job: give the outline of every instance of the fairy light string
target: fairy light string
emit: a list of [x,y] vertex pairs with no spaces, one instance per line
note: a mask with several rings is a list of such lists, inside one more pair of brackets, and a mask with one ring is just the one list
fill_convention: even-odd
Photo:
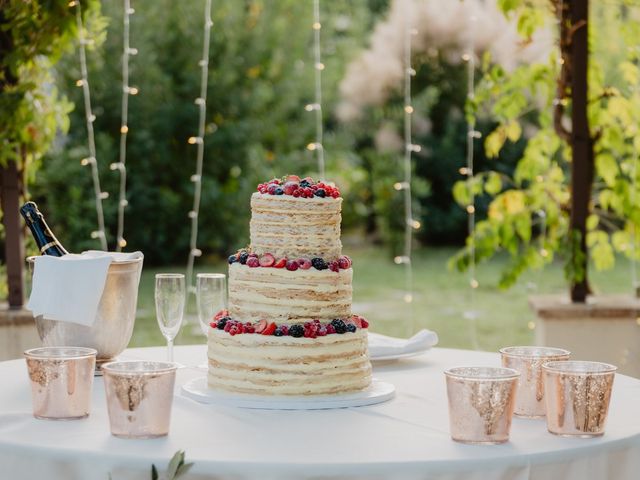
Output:
[[126,196],[127,172],[126,166],[127,144],[127,136],[129,132],[128,119],[128,111],[129,95],[137,95],[138,89],[129,85],[129,57],[133,55],[137,54],[137,49],[130,47],[129,35],[130,27],[130,16],[135,12],[130,3],[130,0],[123,0],[123,45],[122,68],[122,92],[119,161],[111,164],[109,169],[119,172],[119,186],[116,251],[120,251],[125,247],[127,243],[124,237],[124,221],[125,209],[128,204]]
[[[404,11],[405,23],[403,44],[404,102],[403,108],[404,132],[404,151],[402,161],[403,181],[394,183],[394,189],[403,193],[404,209],[404,241],[403,254],[394,258],[395,263],[404,267],[405,277],[405,291],[402,298],[407,304],[412,304],[413,300],[412,244],[414,230],[420,228],[420,222],[413,217],[412,189],[412,153],[421,151],[421,147],[413,143],[412,136],[412,119],[414,111],[411,93],[411,79],[416,73],[411,64],[412,46],[412,37],[417,34],[417,30],[412,27],[411,22],[412,17],[411,0],[405,0]],[[413,321],[412,309],[410,305],[410,317]]]
[[[638,282],[637,255],[637,224],[633,221],[631,222],[630,241],[630,261],[631,279],[633,294],[638,298],[640,298],[640,285]],[[633,152],[631,174],[632,179],[631,184],[631,205],[637,205],[637,195],[638,157],[639,153],[635,142],[633,142]],[[640,89],[636,86],[636,92]]]
[[322,89],[322,72],[325,67],[321,60],[321,41],[320,34],[322,26],[320,22],[320,0],[313,0],[313,22],[312,27],[314,39],[314,65],[315,87],[315,96],[314,103],[305,105],[306,111],[315,113],[315,142],[307,144],[307,149],[315,152],[318,168],[319,178],[325,179],[325,167],[323,137]]
[[202,181],[206,108],[208,80],[209,47],[210,39],[210,31],[213,24],[211,17],[211,0],[206,0],[204,11],[204,29],[202,54],[201,59],[198,64],[201,69],[201,75],[200,96],[193,101],[199,108],[199,115],[198,132],[197,136],[188,138],[188,143],[192,145],[196,145],[197,150],[196,163],[196,172],[191,176],[191,180],[194,184],[194,198],[193,207],[188,215],[191,221],[190,248],[187,265],[187,284],[191,293],[195,293],[195,287],[192,283],[195,258],[201,256],[202,252],[197,246],[198,228],[198,221],[200,206],[202,187]]
[[81,6],[80,0],[72,0],[67,5],[72,8],[75,7],[77,29],[79,38],[79,53],[81,72],[81,79],[76,81],[76,86],[82,87],[83,93],[88,142],[89,156],[81,160],[81,165],[90,167],[92,177],[95,200],[95,205],[97,216],[98,229],[91,233],[91,237],[100,241],[101,249],[108,250],[105,229],[102,201],[109,197],[109,193],[101,191],[97,158],[94,135],[93,123],[97,117],[92,113],[85,45],[88,43],[87,34],[83,24]]
[[[460,168],[460,173],[466,175],[469,195],[469,201],[466,207],[469,245],[469,255],[468,280],[470,289],[468,309],[463,313],[469,324],[469,329],[471,345],[475,350],[479,349],[477,330],[477,320],[478,314],[475,303],[476,290],[480,286],[476,276],[475,222],[476,224],[475,213],[476,209],[475,202],[475,194],[472,187],[472,183],[474,175],[474,140],[480,137],[480,132],[475,130],[475,119],[471,118],[467,120],[466,167]],[[461,56],[466,64],[467,74],[467,101],[473,101],[475,94],[475,44],[474,40],[476,16],[472,14],[468,17],[469,29],[469,38],[466,52]]]

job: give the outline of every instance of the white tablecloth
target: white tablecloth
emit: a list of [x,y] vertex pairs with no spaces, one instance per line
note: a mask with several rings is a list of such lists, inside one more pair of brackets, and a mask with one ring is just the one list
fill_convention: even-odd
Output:
[[[590,479],[634,480],[640,478],[640,381],[620,375],[616,377],[606,435],[595,439],[560,438],[547,433],[544,420],[514,419],[509,443],[496,446],[469,446],[450,441],[445,386],[442,371],[447,367],[463,364],[499,365],[498,354],[445,349],[434,349],[418,357],[374,368],[375,376],[396,385],[398,394],[392,401],[369,407],[324,411],[262,411],[201,405],[179,395],[175,397],[170,435],[166,438],[150,440],[125,440],[110,436],[102,380],[98,376],[94,387],[93,408],[89,419],[64,422],[36,420],[31,415],[30,393],[24,361],[0,362],[0,479],[107,480],[109,472],[113,480],[148,479],[152,462],[163,470],[176,450],[186,450],[187,461],[196,463],[186,479],[222,478],[239,479],[430,479],[541,479],[585,480]],[[176,360],[187,365],[197,365],[205,360],[205,346],[176,347]],[[164,359],[164,348],[129,349],[122,358]],[[179,369],[177,386],[204,373],[194,368]]]

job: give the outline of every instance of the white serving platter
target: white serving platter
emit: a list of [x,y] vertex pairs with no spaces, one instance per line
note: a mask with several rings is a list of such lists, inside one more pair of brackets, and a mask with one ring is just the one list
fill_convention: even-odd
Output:
[[395,395],[395,388],[392,384],[374,379],[368,388],[359,392],[345,394],[312,396],[260,396],[222,392],[208,387],[207,376],[202,376],[194,379],[181,386],[182,395],[201,403],[255,409],[286,410],[309,410],[330,409],[365,406],[381,403],[392,399]]
[[430,349],[425,349],[425,350],[414,352],[387,355],[371,356],[370,361],[375,363],[380,362],[391,362],[400,360],[414,357],[419,356],[423,354]]

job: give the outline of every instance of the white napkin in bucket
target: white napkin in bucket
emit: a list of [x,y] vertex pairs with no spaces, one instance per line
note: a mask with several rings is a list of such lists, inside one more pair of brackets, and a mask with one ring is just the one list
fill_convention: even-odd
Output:
[[35,258],[31,293],[27,308],[36,316],[42,315],[46,319],[70,322],[91,327],[95,322],[99,303],[105,286],[108,270],[111,263],[137,259],[143,257],[142,252],[123,253],[96,251],[92,250],[78,254],[69,254],[61,257],[41,256]]
[[374,360],[381,357],[388,357],[425,351],[434,346],[438,343],[438,337],[436,333],[429,330],[423,329],[408,339],[397,338],[370,332],[368,336],[369,350],[370,357]]

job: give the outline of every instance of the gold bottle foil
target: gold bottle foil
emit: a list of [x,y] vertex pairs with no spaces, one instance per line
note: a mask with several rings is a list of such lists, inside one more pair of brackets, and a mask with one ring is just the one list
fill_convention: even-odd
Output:
[[95,349],[75,347],[43,347],[24,351],[32,392],[33,413],[35,418],[61,420],[86,418],[89,414],[91,403],[92,389],[97,352]]
[[604,435],[605,427],[615,374],[617,367],[607,364],[597,362],[575,361],[549,362],[543,365],[545,389],[546,393],[547,425],[549,431],[554,434],[565,436],[591,437]]
[[449,407],[450,431],[453,440],[465,443],[484,444],[496,444],[508,441],[514,407],[519,372],[510,368],[488,367],[456,367],[445,371]]
[[542,365],[549,361],[564,361],[569,359],[570,352],[562,349],[550,347],[520,346],[501,348],[502,367],[513,368],[521,373],[518,382],[518,391],[514,413],[518,416],[530,418],[544,418],[546,413],[544,398],[544,387]]
[[168,435],[169,429],[174,388],[176,367],[174,363],[139,361],[113,362],[102,366],[111,432],[115,436],[125,438],[153,438]]

